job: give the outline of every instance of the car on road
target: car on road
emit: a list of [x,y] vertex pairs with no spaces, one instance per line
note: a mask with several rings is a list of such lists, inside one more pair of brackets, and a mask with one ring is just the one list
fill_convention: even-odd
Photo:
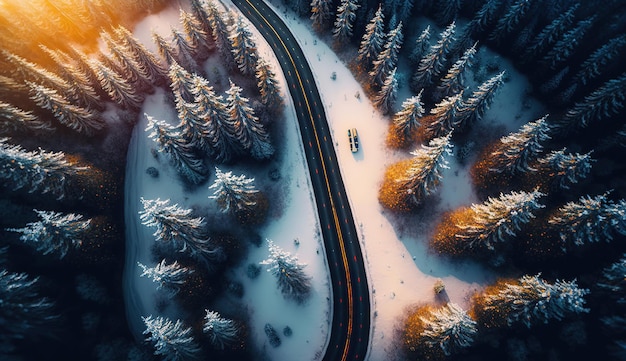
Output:
[[354,153],[356,153],[359,149],[359,144],[358,133],[355,127],[350,129],[348,129],[348,137],[350,146],[350,150]]

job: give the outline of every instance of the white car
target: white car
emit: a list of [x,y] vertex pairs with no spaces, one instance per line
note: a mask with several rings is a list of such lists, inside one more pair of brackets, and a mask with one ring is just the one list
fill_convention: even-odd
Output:
[[359,149],[359,144],[358,133],[355,127],[350,129],[348,129],[348,135],[350,147],[350,150],[354,153],[356,153]]

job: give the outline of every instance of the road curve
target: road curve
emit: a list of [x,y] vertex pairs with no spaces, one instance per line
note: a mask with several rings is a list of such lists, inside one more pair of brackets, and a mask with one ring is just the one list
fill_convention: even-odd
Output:
[[231,0],[257,28],[271,46],[277,57],[284,72],[289,90],[294,102],[317,206],[332,284],[333,302],[332,322],[329,342],[323,360],[328,361],[363,360],[368,350],[370,327],[370,300],[366,273],[354,220],[341,176],[324,108],[311,70],[302,50],[287,26],[274,11],[261,0]]

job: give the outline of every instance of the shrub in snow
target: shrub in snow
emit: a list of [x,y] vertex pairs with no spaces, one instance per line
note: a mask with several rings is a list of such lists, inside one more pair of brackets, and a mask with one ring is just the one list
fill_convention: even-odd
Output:
[[289,326],[285,326],[283,330],[283,335],[287,337],[288,337],[292,336],[293,332],[291,328]]
[[275,348],[280,346],[281,345],[281,341],[278,335],[278,334],[271,324],[267,323],[264,328],[264,330],[269,340],[270,345]]
[[145,276],[151,278],[153,282],[158,283],[157,289],[166,288],[170,290],[175,294],[179,292],[180,288],[185,282],[189,275],[194,272],[192,269],[182,266],[176,261],[167,265],[164,258],[162,261],[153,267],[147,267],[138,261],[138,265],[142,270],[141,278]]
[[270,272],[276,277],[279,289],[285,297],[295,300],[298,303],[303,303],[309,296],[311,289],[311,278],[304,271],[305,264],[298,261],[297,257],[293,256],[276,245],[270,240],[268,240],[269,258],[259,263],[263,265],[268,265],[268,272]]
[[239,333],[239,328],[234,321],[221,317],[219,313],[214,311],[205,310],[206,312],[203,325],[203,332],[207,334],[211,344],[214,348],[222,350],[229,346],[233,346],[238,341]]
[[146,327],[145,331],[143,332],[146,336],[146,341],[150,342],[153,346],[155,355],[160,355],[164,361],[180,361],[197,359],[201,349],[191,335],[191,328],[185,328],[179,319],[175,323],[168,319],[163,317],[155,317],[149,316],[147,317],[142,317]]

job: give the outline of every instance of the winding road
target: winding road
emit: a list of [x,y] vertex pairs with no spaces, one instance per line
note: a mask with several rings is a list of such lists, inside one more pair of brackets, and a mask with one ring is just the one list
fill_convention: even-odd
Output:
[[370,330],[370,304],[369,291],[364,263],[352,213],[341,176],[324,108],[311,70],[302,50],[287,26],[273,10],[261,0],[231,0],[262,34],[273,49],[284,72],[289,90],[295,104],[301,134],[316,201],[331,278],[333,299],[332,323],[329,341],[323,361],[364,360],[368,349]]

